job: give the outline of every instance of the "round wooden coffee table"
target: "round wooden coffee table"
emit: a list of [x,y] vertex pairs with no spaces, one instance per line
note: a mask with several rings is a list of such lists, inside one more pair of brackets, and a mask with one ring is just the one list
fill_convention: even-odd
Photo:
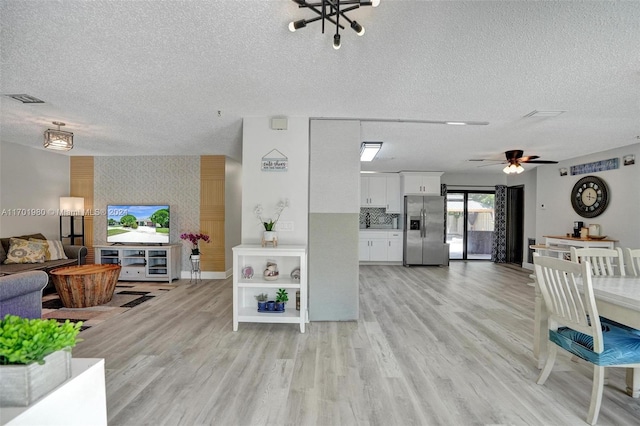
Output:
[[54,285],[64,307],[71,308],[81,308],[100,305],[108,302],[112,299],[117,281],[119,277],[121,266],[113,264],[90,264],[65,267],[55,269],[50,272]]

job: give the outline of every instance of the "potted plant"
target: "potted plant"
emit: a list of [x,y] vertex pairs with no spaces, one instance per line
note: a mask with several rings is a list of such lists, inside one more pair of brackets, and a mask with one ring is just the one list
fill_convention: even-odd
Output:
[[71,348],[75,346],[82,322],[72,323],[68,320],[63,323],[59,323],[55,320],[29,319],[7,314],[0,322],[0,366],[3,385],[0,388],[0,406],[27,406],[71,377]]
[[275,305],[275,310],[278,311],[284,311],[285,309],[285,303],[289,300],[287,291],[283,288],[279,288],[276,294]]
[[263,311],[267,310],[268,293],[262,293],[255,296],[255,297],[258,303],[258,311]]
[[[206,244],[210,242],[210,238],[208,235],[201,233],[184,233],[180,235],[180,239],[189,241],[192,245],[190,259],[199,259],[200,252],[199,249],[199,242],[203,240]],[[193,256],[198,256],[197,258]]]
[[285,199],[284,201],[280,201],[276,206],[276,210],[273,218],[267,221],[262,218],[262,213],[263,211],[261,203],[257,205],[254,211],[258,219],[264,228],[263,241],[273,241],[277,239],[275,229],[275,227],[284,209],[289,206],[289,200]]

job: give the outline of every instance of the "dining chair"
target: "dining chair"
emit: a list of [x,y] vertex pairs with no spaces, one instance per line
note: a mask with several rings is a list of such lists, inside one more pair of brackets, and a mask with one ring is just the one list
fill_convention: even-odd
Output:
[[625,264],[627,268],[627,274],[636,276],[640,278],[640,249],[636,249],[624,248],[625,260]]
[[574,262],[580,262],[589,261],[591,266],[591,271],[593,276],[612,276],[616,275],[625,276],[625,270],[622,250],[619,248],[610,249],[606,248],[581,248],[571,247],[571,260]]
[[601,405],[605,375],[605,367],[640,368],[640,335],[636,330],[603,318],[599,317],[592,284],[591,266],[588,260],[578,263],[550,257],[541,256],[536,253],[534,259],[536,278],[545,302],[548,316],[549,340],[555,344],[548,346],[548,358],[537,380],[538,384],[543,385],[551,372],[556,358],[558,347],[594,365],[593,382],[587,424],[596,425]]

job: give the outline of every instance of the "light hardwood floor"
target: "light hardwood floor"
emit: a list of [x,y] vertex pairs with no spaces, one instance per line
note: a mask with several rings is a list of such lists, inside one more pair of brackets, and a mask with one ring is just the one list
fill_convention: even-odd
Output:
[[[538,374],[532,354],[534,288],[529,286],[528,270],[485,262],[452,262],[450,267],[361,266],[360,271],[360,319],[356,322],[310,322],[305,335],[293,324],[240,324],[238,332],[232,332],[232,279],[204,281],[193,285],[182,279],[178,287],[160,298],[83,332],[72,356],[105,358],[109,425],[494,425],[584,425],[591,391],[591,367],[562,356],[544,387],[535,383]],[[610,369],[598,425],[640,425],[640,401],[624,394],[624,369]]]

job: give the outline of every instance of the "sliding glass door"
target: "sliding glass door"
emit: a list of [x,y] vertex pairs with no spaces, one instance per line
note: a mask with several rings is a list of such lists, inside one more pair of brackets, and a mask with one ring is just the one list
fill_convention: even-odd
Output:
[[494,207],[495,195],[493,191],[488,192],[466,191],[452,191],[447,193],[447,241],[450,246],[450,259],[478,259],[491,260],[491,255],[494,225]]

